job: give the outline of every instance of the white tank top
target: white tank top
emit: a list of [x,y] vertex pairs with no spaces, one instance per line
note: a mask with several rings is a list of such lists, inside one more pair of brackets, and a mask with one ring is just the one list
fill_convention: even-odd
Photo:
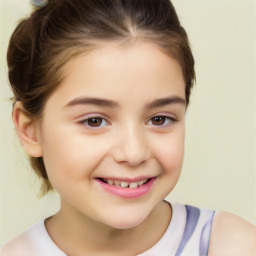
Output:
[[[199,208],[187,205],[183,205],[178,203],[170,203],[172,210],[172,218],[166,231],[160,240],[152,247],[148,250],[138,255],[139,256],[207,256],[210,238],[211,227],[214,215],[214,211]],[[41,221],[36,224],[15,238],[22,241],[20,244],[25,247],[19,250],[21,256],[23,251],[27,253],[29,249],[29,254],[25,254],[23,255],[44,256],[67,256],[53,241],[45,228],[44,221]],[[4,251],[0,250],[0,256],[4,256]]]
[[208,256],[208,251],[210,239],[211,228],[214,215],[215,211],[195,207],[187,205],[183,205],[178,203],[171,203],[172,211],[172,218],[170,223],[165,233],[161,239],[151,248],[138,256],[204,256]]

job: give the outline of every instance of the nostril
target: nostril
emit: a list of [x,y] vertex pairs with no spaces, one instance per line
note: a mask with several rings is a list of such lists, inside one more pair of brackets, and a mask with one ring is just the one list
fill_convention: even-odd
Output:
[[117,163],[126,165],[132,167],[136,167],[142,164],[147,161],[150,157],[150,149],[144,134],[142,136],[139,132],[139,135],[136,127],[136,130],[132,128],[128,129],[126,133],[122,133],[121,138],[117,137],[115,141],[116,142],[113,146],[112,150],[112,154],[113,158]]

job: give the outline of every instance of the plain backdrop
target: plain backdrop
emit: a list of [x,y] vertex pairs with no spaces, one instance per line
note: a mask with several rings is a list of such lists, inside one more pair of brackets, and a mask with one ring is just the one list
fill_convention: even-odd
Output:
[[[186,151],[183,171],[179,182],[177,186],[167,199],[212,209],[229,211],[241,216],[256,225],[256,93],[256,0],[174,0],[173,2],[183,25],[188,33],[196,62],[197,81],[191,97],[191,101],[186,118]],[[6,60],[6,51],[9,38],[18,20],[30,12],[29,0],[0,0],[0,168],[0,245],[38,221],[55,213],[59,207],[59,199],[57,193],[52,193],[41,199],[37,199],[39,184],[28,164],[26,157],[17,139],[11,119],[12,104],[9,99],[11,93],[8,86]]]

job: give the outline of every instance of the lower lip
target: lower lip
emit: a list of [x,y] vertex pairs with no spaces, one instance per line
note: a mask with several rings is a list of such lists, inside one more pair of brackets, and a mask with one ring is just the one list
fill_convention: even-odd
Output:
[[148,193],[150,190],[156,179],[157,178],[151,178],[148,182],[139,187],[134,189],[128,188],[117,187],[113,185],[110,185],[98,179],[96,179],[96,180],[100,185],[103,189],[110,193],[120,197],[127,198],[138,198]]

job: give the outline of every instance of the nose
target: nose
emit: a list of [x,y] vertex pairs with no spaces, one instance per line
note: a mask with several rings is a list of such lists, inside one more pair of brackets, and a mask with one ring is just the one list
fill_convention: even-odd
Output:
[[114,145],[112,153],[113,155],[114,160],[120,164],[125,164],[131,167],[135,167],[140,165],[148,160],[150,155],[150,151],[147,140],[146,135],[144,131],[130,125],[121,131],[119,131],[116,135],[114,139]]

